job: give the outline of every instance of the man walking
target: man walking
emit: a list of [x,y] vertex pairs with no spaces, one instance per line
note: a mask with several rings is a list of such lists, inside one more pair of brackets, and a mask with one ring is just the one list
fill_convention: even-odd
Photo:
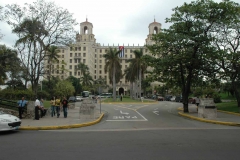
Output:
[[25,100],[24,95],[21,100],[18,101],[18,106],[19,114],[19,118],[22,119],[22,115],[24,110],[25,105],[29,102]]
[[64,97],[62,102],[63,108],[64,118],[67,118],[67,114],[68,104],[68,99],[67,101],[66,97]]

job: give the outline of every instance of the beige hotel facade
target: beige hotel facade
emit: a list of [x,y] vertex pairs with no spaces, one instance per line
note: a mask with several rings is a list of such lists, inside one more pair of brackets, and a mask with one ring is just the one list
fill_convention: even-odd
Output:
[[[89,68],[89,72],[95,81],[100,78],[104,78],[106,81],[108,86],[112,87],[109,81],[108,73],[104,73],[105,59],[103,56],[110,47],[119,49],[119,46],[101,46],[99,42],[97,44],[95,36],[93,33],[93,24],[87,21],[84,22],[80,23],[80,33],[76,34],[76,39],[75,43],[70,46],[72,47],[64,47],[60,48],[60,52],[58,53],[59,57],[57,62],[51,64],[46,60],[44,64],[44,68],[47,74],[45,75],[49,75],[49,65],[52,65],[52,71],[51,76],[58,77],[61,79],[65,79],[70,76],[75,76],[73,77],[79,78],[83,76],[80,70],[77,69],[77,67],[80,62],[86,64]],[[136,45],[131,46],[127,45],[129,46],[124,46],[124,57],[120,58],[120,60],[122,67],[122,74],[129,65],[126,60],[130,59],[135,57],[132,51],[137,49],[143,48],[143,54],[149,54],[149,53],[145,46],[134,46]],[[155,18],[153,22],[148,25],[149,30],[149,34],[145,40],[145,45],[151,45],[154,43],[151,39],[152,35],[160,32],[161,28],[161,24],[155,21]],[[126,95],[128,90],[130,89],[130,82],[126,81],[124,76],[120,81],[120,82],[116,84],[116,88],[117,94],[122,94]],[[107,87],[101,91],[103,92],[107,92]],[[156,82],[151,84],[154,85],[152,86],[160,84]]]

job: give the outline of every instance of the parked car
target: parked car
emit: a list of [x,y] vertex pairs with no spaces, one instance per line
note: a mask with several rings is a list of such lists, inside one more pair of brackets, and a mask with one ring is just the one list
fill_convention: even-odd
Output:
[[83,97],[81,96],[76,96],[76,101],[83,101]]
[[188,103],[195,104],[196,102],[196,97],[192,97],[188,99]]
[[77,102],[76,97],[72,96],[70,97],[69,97],[68,101],[71,102],[76,102],[76,100]]
[[164,97],[160,96],[157,96],[157,100],[160,101],[164,101]]
[[3,131],[16,130],[20,127],[21,123],[21,121],[18,117],[8,114],[7,114],[2,111],[0,111],[0,131]]
[[172,97],[172,95],[166,95],[164,99],[166,100],[164,101],[170,101]]
[[176,96],[175,101],[178,102],[182,102],[182,96]]
[[171,97],[170,101],[175,102],[175,100],[176,96],[172,96],[172,99]]

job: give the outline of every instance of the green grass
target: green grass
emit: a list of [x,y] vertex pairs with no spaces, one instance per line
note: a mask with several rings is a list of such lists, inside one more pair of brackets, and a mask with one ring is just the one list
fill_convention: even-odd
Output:
[[239,113],[239,107],[237,106],[237,102],[235,101],[231,101],[233,102],[226,102],[220,103],[216,103],[217,109],[220,110],[231,112]]
[[234,96],[229,95],[226,93],[219,93],[219,95],[220,95],[222,100],[236,100],[236,97]]
[[[130,98],[123,97],[122,101],[119,100],[121,99],[117,99],[115,102],[128,103],[143,103],[139,100],[134,100]],[[103,102],[108,102],[106,103],[113,102],[114,102],[113,99],[114,98],[107,98],[102,101]],[[156,101],[144,99],[143,102],[150,102],[151,103],[156,102]]]

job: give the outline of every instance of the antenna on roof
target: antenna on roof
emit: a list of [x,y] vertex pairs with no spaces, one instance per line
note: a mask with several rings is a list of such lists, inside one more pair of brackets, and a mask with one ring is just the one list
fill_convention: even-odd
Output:
[[86,14],[86,22],[88,22],[88,19]]

